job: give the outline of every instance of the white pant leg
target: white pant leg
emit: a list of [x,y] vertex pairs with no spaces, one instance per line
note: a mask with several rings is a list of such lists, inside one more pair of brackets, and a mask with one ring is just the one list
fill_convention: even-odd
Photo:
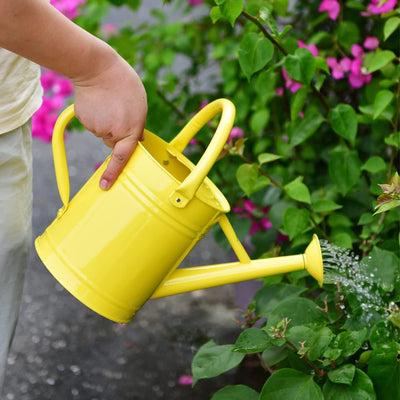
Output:
[[31,245],[32,193],[31,121],[9,133],[0,134],[0,394],[3,384],[8,353],[10,347],[17,322],[26,268],[27,267]]

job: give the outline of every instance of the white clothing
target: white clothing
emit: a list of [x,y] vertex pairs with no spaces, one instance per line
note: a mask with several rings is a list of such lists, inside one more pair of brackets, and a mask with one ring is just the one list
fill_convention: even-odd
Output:
[[11,131],[25,124],[38,109],[41,105],[42,101],[43,90],[40,81],[40,66],[3,48],[0,48],[0,134]]

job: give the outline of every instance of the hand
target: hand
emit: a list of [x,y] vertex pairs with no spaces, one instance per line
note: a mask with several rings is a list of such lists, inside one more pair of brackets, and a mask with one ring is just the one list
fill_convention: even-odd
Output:
[[104,143],[113,149],[112,155],[108,165],[100,180],[100,187],[106,191],[112,186],[130,158],[139,140],[144,140],[144,129],[147,112],[147,97],[143,84],[134,69],[120,57],[116,56],[115,61],[104,70],[94,76],[76,81],[72,80],[75,90],[75,112],[76,116],[84,126],[96,136],[102,138]]

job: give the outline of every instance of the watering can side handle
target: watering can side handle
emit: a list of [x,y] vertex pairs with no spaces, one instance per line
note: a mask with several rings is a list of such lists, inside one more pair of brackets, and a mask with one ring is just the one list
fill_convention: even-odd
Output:
[[60,197],[63,203],[63,207],[59,210],[59,216],[63,214],[68,207],[70,194],[70,187],[67,161],[65,149],[64,134],[67,125],[71,119],[75,116],[74,105],[70,105],[61,113],[56,122],[54,127],[52,139],[52,147],[54,164],[56,179]]
[[194,169],[171,195],[170,200],[174,206],[181,208],[185,207],[194,196],[196,192],[216,161],[228,139],[235,119],[235,107],[232,102],[226,99],[217,99],[206,106],[195,115],[169,144],[172,149],[183,152],[190,141],[203,126],[219,113],[222,112],[221,118],[212,140],[201,158]]

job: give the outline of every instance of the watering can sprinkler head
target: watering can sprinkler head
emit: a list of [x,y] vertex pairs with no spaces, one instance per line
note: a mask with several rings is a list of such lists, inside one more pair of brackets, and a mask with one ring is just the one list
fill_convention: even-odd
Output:
[[306,249],[304,254],[305,262],[305,268],[313,278],[315,278],[321,287],[323,283],[323,262],[321,250],[318,238],[314,233],[312,240]]

